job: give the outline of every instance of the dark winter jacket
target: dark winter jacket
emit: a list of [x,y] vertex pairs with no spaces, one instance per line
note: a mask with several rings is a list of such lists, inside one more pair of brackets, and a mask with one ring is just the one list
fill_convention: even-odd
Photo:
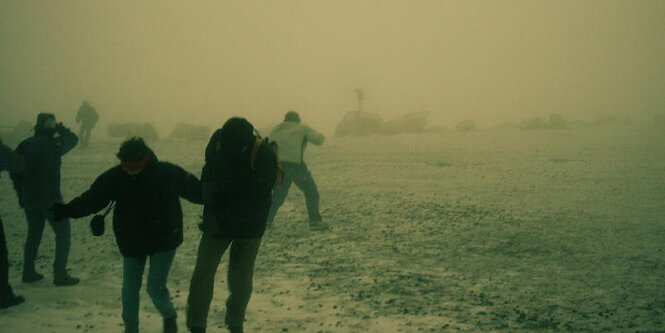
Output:
[[183,216],[179,196],[195,203],[201,203],[201,184],[198,178],[175,165],[165,162],[160,162],[151,152],[152,158],[148,165],[137,175],[129,175],[119,165],[108,170],[98,177],[87,191],[67,204],[64,209],[68,217],[80,218],[98,212],[107,206],[111,201],[115,201],[115,207],[113,211],[113,228],[118,246],[122,255],[126,257],[144,256],[152,253],[176,249],[183,242]]
[[271,195],[277,172],[277,160],[272,148],[266,140],[260,142],[253,169],[251,164],[252,145],[245,147],[242,151],[235,153],[225,152],[219,143],[221,135],[219,130],[213,134],[206,150],[206,161],[202,173],[202,180],[204,188],[204,222],[201,227],[203,231],[211,233],[214,237],[231,239],[242,238],[257,238],[262,237],[265,231],[267,217],[271,202]]
[[68,129],[61,127],[57,136],[39,131],[33,136],[22,141],[15,151],[25,159],[25,168],[22,172],[12,173],[11,177],[21,205],[32,205],[47,208],[54,203],[63,201],[60,189],[61,173],[61,157],[75,147],[79,138]]
[[23,157],[14,152],[12,149],[5,145],[0,141],[0,171],[19,172],[24,168],[25,163]]
[[82,127],[89,128],[94,128],[99,118],[95,108],[91,106],[87,103],[83,103],[80,107],[77,113],[76,120],[77,123],[82,123]]

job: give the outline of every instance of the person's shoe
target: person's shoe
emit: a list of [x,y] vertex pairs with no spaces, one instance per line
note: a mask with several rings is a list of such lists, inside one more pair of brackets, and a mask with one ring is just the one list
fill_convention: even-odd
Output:
[[0,301],[0,309],[4,309],[8,308],[12,306],[18,305],[24,302],[25,300],[26,299],[22,296],[18,295],[11,295],[10,297],[4,300]]
[[173,315],[173,316],[168,318],[164,318],[163,332],[166,333],[177,333],[177,324],[176,320],[177,316]]
[[30,283],[38,281],[43,279],[44,277],[44,275],[36,272],[31,272],[33,273],[24,273],[22,277],[22,282],[26,283]]
[[68,286],[77,285],[80,281],[80,279],[72,276],[70,275],[66,275],[54,278],[53,283],[56,286]]
[[229,326],[228,328],[230,333],[244,333],[243,328],[239,327]]
[[189,328],[190,333],[206,333],[206,328],[204,327],[193,327]]
[[310,221],[310,223],[309,225],[310,231],[328,231],[331,229],[330,228],[325,222],[321,221]]

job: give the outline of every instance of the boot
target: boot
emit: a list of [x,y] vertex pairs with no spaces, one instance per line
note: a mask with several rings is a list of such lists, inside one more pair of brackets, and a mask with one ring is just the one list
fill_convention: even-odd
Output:
[[58,276],[60,277],[55,277],[53,281],[53,284],[57,286],[70,286],[78,284],[81,280],[77,278],[67,274],[68,275]]
[[166,333],[177,333],[177,324],[176,320],[177,316],[173,315],[172,317],[164,319],[164,327],[163,332]]
[[38,281],[43,279],[44,277],[44,275],[36,272],[31,272],[29,273],[24,273],[22,277],[22,281],[25,283],[30,283]]
[[0,309],[5,309],[22,303],[25,301],[24,297],[17,295],[11,295],[6,299],[0,300]]
[[206,333],[206,328],[204,327],[189,327],[190,333]]
[[242,333],[244,332],[242,327],[229,326],[228,328],[230,333]]

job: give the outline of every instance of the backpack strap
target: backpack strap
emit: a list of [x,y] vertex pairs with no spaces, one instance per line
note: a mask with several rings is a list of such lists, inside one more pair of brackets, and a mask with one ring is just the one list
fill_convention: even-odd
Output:
[[266,139],[267,138],[261,138],[261,137],[257,135],[256,138],[255,142],[252,148],[251,155],[250,166],[251,164],[251,169],[254,170],[256,169],[256,161],[259,151],[260,147]]

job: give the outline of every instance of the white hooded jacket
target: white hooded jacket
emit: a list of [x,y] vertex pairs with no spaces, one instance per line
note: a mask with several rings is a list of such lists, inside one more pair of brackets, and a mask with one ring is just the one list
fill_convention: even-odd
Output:
[[310,142],[316,145],[322,145],[325,139],[324,135],[306,125],[294,122],[287,121],[275,126],[270,133],[269,138],[277,143],[279,151],[279,158],[281,162],[286,162],[300,164],[304,163],[303,156],[306,145]]

